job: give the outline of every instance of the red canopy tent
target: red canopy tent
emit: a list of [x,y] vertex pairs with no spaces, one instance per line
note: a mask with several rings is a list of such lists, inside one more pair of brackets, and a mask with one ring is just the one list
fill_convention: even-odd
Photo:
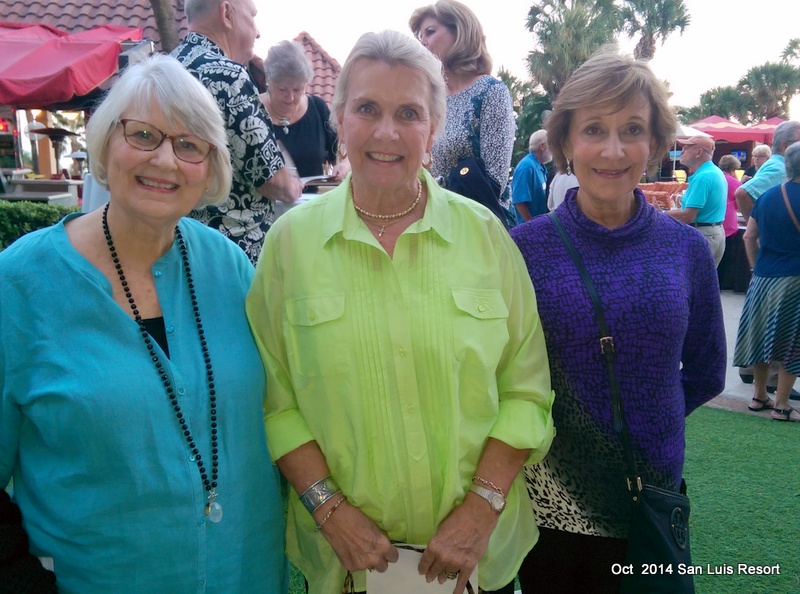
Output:
[[74,98],[86,95],[98,88],[101,84],[117,72],[117,63],[123,41],[141,41],[143,29],[104,25],[75,34],[71,34],[47,25],[0,22],[0,104],[11,105],[20,108],[42,108],[67,102]]
[[761,123],[750,126],[751,129],[763,132],[765,137],[764,142],[767,144],[771,144],[776,126],[788,121],[776,116],[768,119]]
[[765,134],[764,130],[758,130],[726,119],[716,115],[713,115],[691,124],[691,127],[695,128],[710,135],[716,141],[726,141],[732,143],[741,143],[751,141],[764,143],[765,139]]

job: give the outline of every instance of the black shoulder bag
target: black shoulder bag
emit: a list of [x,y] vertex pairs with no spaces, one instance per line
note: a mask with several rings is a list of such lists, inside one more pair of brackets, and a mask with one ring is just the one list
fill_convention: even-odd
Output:
[[614,428],[621,437],[626,459],[626,480],[632,503],[625,565],[632,566],[632,573],[623,576],[621,588],[623,594],[643,593],[686,594],[694,593],[693,575],[680,570],[691,568],[691,558],[689,539],[689,524],[690,503],[686,494],[686,484],[682,481],[681,492],[677,493],[644,483],[636,470],[631,441],[622,405],[615,361],[615,348],[613,336],[608,332],[601,302],[591,279],[555,212],[548,213],[578,270],[593,303],[596,318],[601,332],[600,345],[609,378]]

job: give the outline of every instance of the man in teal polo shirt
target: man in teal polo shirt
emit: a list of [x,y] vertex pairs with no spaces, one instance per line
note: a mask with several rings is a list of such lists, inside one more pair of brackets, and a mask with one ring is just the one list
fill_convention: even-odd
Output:
[[674,218],[697,228],[708,239],[716,266],[721,261],[725,248],[725,236],[722,224],[726,211],[727,185],[723,172],[712,161],[715,145],[714,140],[708,136],[695,136],[682,141],[683,147],[680,162],[692,172],[688,188],[681,201],[681,210],[671,210],[666,213]]
[[735,196],[739,209],[747,222],[755,202],[765,192],[769,189],[784,182],[786,175],[783,155],[788,147],[795,142],[800,141],[800,121],[788,121],[782,123],[775,129],[772,146],[772,155],[757,171],[754,177],[741,185],[735,192]]

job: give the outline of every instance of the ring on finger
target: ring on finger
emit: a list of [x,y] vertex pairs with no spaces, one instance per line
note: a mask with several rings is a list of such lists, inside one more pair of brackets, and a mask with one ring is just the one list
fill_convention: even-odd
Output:
[[457,579],[459,575],[459,571],[451,572],[445,571],[444,573],[445,577],[449,580],[455,580]]

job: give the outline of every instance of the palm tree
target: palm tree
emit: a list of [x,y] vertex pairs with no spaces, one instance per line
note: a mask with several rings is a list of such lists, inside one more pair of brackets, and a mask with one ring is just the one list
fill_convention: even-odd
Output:
[[786,47],[783,51],[781,55],[782,62],[788,63],[796,60],[800,60],[800,38],[792,38],[788,43]]
[[542,86],[553,101],[568,78],[568,77],[596,51],[604,45],[612,42],[619,27],[618,11],[613,0],[540,0],[529,9],[527,20],[527,28],[536,36],[537,48],[529,53],[528,62],[530,72],[534,80]]
[[638,34],[642,34],[634,50],[634,58],[648,61],[652,59],[656,50],[656,41],[661,40],[662,45],[667,37],[677,30],[682,34],[690,22],[690,17],[683,0],[623,0],[621,11],[623,30],[631,38]]
[[737,86],[739,92],[749,94],[754,104],[754,110],[753,121],[759,121],[777,116],[785,119],[789,119],[789,101],[800,92],[800,69],[787,63],[768,63],[751,68],[739,82]]
[[179,43],[178,29],[176,23],[172,0],[150,0],[160,37],[161,49],[166,53],[171,52]]
[[756,106],[751,96],[743,93],[733,86],[711,88],[700,96],[700,108],[704,115],[697,119],[711,115],[716,115],[728,119],[732,118],[745,125],[751,122],[752,113],[756,111]]
[[516,118],[517,129],[515,137],[514,150],[512,157],[512,167],[528,153],[528,140],[531,133],[543,127],[543,115],[545,111],[551,108],[550,102],[545,94],[535,88],[534,82],[528,81],[522,81],[503,68],[498,71],[498,78],[504,82],[509,89],[512,99],[512,103]]

